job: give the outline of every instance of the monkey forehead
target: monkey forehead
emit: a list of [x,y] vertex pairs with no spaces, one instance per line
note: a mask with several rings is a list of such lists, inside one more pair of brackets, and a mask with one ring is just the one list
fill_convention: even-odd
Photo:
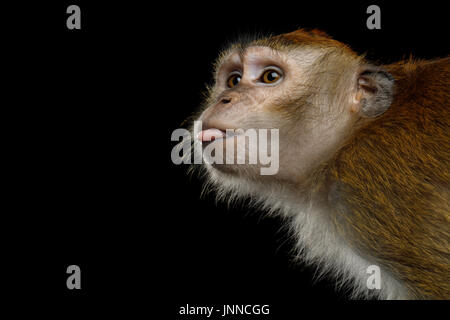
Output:
[[322,54],[322,50],[315,49],[310,47],[298,48],[294,51],[287,48],[284,50],[262,45],[256,44],[254,45],[249,45],[244,47],[240,46],[236,46],[231,48],[220,57],[216,63],[215,70],[216,77],[217,75],[218,77],[222,70],[226,69],[241,68],[245,65],[254,63],[263,64],[269,64],[273,63],[282,66],[297,64],[310,64]]
[[219,68],[224,64],[228,63],[237,64],[243,64],[247,62],[252,62],[257,57],[261,59],[274,60],[282,60],[286,57],[279,51],[269,47],[259,46],[248,46],[244,48],[240,47],[233,48],[226,53],[218,63]]

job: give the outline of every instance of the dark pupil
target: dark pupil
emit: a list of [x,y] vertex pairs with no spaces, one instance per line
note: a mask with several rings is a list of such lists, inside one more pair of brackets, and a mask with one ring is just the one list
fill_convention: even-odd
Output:
[[232,79],[232,83],[233,85],[237,85],[240,81],[240,77],[238,76],[234,76]]
[[273,81],[277,79],[277,73],[275,72],[270,72],[267,77],[267,78],[269,81]]

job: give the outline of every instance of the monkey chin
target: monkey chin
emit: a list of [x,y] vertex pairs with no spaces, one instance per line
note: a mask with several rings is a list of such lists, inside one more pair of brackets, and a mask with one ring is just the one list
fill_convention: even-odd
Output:
[[[216,172],[220,175],[222,179],[226,179],[228,177],[247,179],[257,181],[261,179],[261,169],[267,166],[261,164],[257,161],[251,163],[249,153],[249,149],[244,146],[242,150],[238,150],[237,136],[221,139],[220,139],[203,144],[203,159],[209,172]],[[234,149],[232,153],[227,155],[225,141],[233,138],[233,142],[230,146]],[[213,157],[209,152],[205,152],[207,147],[215,147],[218,143],[222,143],[222,147],[216,148]],[[257,150],[253,150],[254,153]]]
[[214,163],[207,166],[212,170],[220,172],[220,173],[225,176],[241,177],[247,179],[257,180],[260,175],[260,170],[261,166],[254,164],[218,164]]

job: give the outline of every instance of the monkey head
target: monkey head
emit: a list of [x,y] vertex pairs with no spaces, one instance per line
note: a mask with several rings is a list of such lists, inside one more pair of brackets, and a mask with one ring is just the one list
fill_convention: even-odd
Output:
[[[348,47],[330,38],[322,32],[298,30],[288,34],[236,44],[221,54],[216,64],[214,75],[214,84],[209,90],[204,109],[198,119],[201,123],[196,143],[202,143],[203,148],[216,144],[220,145],[222,164],[206,164],[209,174],[217,180],[238,183],[243,180],[259,182],[282,181],[294,185],[303,184],[319,165],[328,160],[359,125],[385,112],[390,107],[393,91],[393,80],[387,72],[368,64]],[[267,142],[267,149],[276,142],[279,163],[276,175],[260,175],[260,168],[264,166],[260,161],[250,164],[248,160],[261,144],[252,149],[246,134],[228,134],[227,129],[257,130],[268,129],[278,129],[278,141],[271,139]],[[245,155],[245,164],[238,162],[240,147]],[[234,148],[232,154],[226,152]]]

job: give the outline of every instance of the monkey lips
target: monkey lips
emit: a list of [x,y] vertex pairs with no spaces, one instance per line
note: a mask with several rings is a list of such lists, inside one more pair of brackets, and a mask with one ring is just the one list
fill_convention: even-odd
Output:
[[217,139],[221,139],[229,137],[232,137],[237,135],[234,129],[227,129],[227,131],[215,128],[211,128],[209,129],[203,130],[197,135],[197,139],[203,142],[211,142]]
[[208,142],[223,138],[226,136],[225,132],[221,130],[214,128],[210,128],[212,129],[203,130],[199,133],[197,137],[200,141],[204,142]]

